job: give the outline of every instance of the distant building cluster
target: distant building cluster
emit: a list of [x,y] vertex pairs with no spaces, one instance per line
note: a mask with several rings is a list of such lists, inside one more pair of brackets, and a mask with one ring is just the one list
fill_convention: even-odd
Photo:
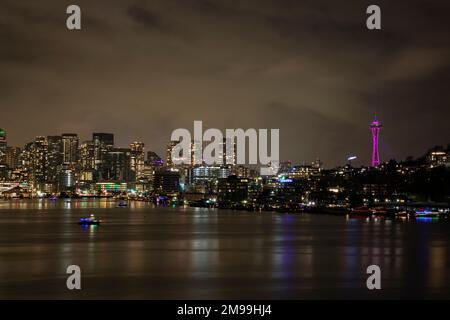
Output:
[[93,133],[92,140],[80,142],[78,135],[74,133],[66,133],[56,136],[39,136],[21,148],[7,145],[6,132],[1,129],[0,154],[0,182],[15,184],[24,189],[29,189],[31,194],[58,194],[95,196],[95,195],[119,192],[127,192],[128,190],[141,191],[151,190],[155,170],[163,165],[162,160],[153,151],[148,151],[146,161],[144,144],[140,142],[132,142],[128,148],[117,148],[114,143],[114,135],[110,133]]
[[[166,205],[188,204],[193,206],[234,208],[238,209],[296,211],[307,207],[334,210],[353,208],[359,206],[393,206],[412,201],[439,201],[450,202],[450,146],[432,148],[423,157],[416,159],[409,158],[401,162],[391,161],[382,163],[379,159],[377,141],[374,150],[376,166],[354,168],[350,160],[347,165],[331,169],[324,169],[322,162],[318,159],[309,164],[295,165],[288,161],[281,162],[277,176],[259,176],[259,169],[236,164],[236,150],[225,150],[234,144],[223,141],[223,165],[207,165],[200,159],[192,159],[191,164],[175,164],[171,154],[178,142],[168,142],[164,161],[154,151],[146,151],[143,142],[131,142],[128,148],[116,148],[113,133],[93,133],[91,140],[80,142],[78,135],[74,133],[66,133],[56,136],[39,136],[22,147],[8,146],[5,130],[0,129],[0,196],[5,197],[42,197],[49,196],[86,197],[119,197],[150,201]],[[190,156],[194,158],[200,145],[192,140]]]

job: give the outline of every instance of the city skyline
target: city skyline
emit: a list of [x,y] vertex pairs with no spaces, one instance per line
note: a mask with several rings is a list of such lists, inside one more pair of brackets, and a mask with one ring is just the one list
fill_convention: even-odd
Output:
[[[61,137],[75,135],[78,147],[78,153],[82,152],[82,145],[86,143],[94,142],[94,136],[100,134],[112,135],[114,143],[112,146],[118,149],[128,149],[132,150],[135,144],[141,144],[145,153],[150,152],[159,156],[163,159],[165,165],[167,154],[167,145],[175,142],[168,140],[164,146],[149,146],[144,142],[134,138],[124,145],[119,145],[115,142],[120,135],[115,132],[105,132],[95,131],[91,132],[90,138],[83,138],[76,132],[69,133],[65,132],[57,134],[40,134],[20,145],[11,145],[6,128],[0,128],[2,137],[1,141],[8,144],[8,147],[23,149],[25,145],[32,142],[41,137],[47,140],[56,137]],[[324,163],[324,167],[329,168],[334,168],[345,165],[350,162],[348,157],[351,157],[351,164],[364,167],[376,167],[382,163],[390,162],[390,160],[403,161],[409,158],[417,158],[423,156],[425,152],[437,147],[445,147],[449,145],[449,142],[440,144],[430,144],[416,156],[410,155],[403,158],[383,158],[382,154],[379,150],[379,138],[381,126],[377,114],[374,119],[369,125],[372,141],[367,143],[367,152],[371,154],[367,163],[361,163],[361,161],[355,161],[359,156],[351,154],[345,154],[341,162],[333,165]],[[322,159],[319,155],[312,159],[304,159],[294,160],[281,158],[280,162],[290,162],[296,165],[304,165],[319,160],[323,163]],[[373,130],[374,125],[379,126],[376,134]],[[160,153],[154,150],[162,150]],[[251,167],[253,165],[245,164]]]
[[415,157],[432,144],[446,144],[450,139],[446,121],[449,116],[450,97],[447,90],[450,50],[444,43],[450,27],[445,13],[450,5],[431,0],[425,10],[418,1],[410,1],[407,12],[402,5],[380,0],[383,11],[383,29],[371,32],[365,28],[365,1],[349,1],[344,4],[330,1],[306,2],[247,1],[243,3],[200,1],[138,2],[118,3],[81,1],[83,27],[80,32],[69,32],[65,26],[65,6],[55,1],[28,3],[4,0],[0,17],[4,22],[0,35],[8,45],[2,50],[0,65],[2,124],[9,132],[11,145],[22,145],[40,134],[54,134],[62,132],[78,132],[83,141],[92,132],[118,132],[117,145],[125,146],[133,140],[141,141],[161,155],[172,130],[179,127],[187,127],[195,120],[203,120],[206,126],[218,128],[280,128],[280,158],[295,162],[312,161],[319,156],[329,168],[343,163],[349,154],[357,154],[356,165],[370,163],[370,138],[367,126],[376,112],[385,126],[380,141],[382,159]]

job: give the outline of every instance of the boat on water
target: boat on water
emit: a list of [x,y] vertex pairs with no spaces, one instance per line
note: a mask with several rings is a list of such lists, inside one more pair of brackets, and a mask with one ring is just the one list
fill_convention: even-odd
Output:
[[373,214],[372,210],[368,207],[364,206],[363,207],[359,207],[353,208],[351,209],[350,214],[355,215],[365,215],[369,216]]
[[122,202],[119,202],[117,206],[120,207],[127,207],[128,205],[129,204],[125,201],[120,201]]
[[434,211],[427,209],[421,208],[423,209],[420,209],[416,210],[415,215],[417,217],[438,217],[440,212]]
[[96,217],[92,214],[91,213],[90,217],[84,218],[80,218],[80,221],[77,223],[80,225],[100,225],[101,221],[101,220],[94,218]]
[[376,207],[371,209],[371,212],[376,215],[386,215],[388,214],[388,210],[386,208],[382,207]]

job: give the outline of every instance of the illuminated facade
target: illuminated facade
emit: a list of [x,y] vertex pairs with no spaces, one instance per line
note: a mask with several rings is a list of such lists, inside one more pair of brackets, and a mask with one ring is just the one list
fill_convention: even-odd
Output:
[[107,158],[107,162],[106,160],[108,170],[107,179],[111,181],[130,182],[133,180],[132,173],[130,169],[130,160],[131,150],[126,148],[112,148],[108,153]]
[[63,160],[64,156],[63,147],[63,141],[62,136],[47,136],[47,143],[48,147],[47,154],[47,178],[48,182],[53,183],[57,183],[59,180],[59,175],[62,168]]
[[107,159],[108,152],[114,147],[114,135],[111,133],[93,133],[93,139],[92,139],[94,146],[94,168],[98,176],[98,180],[106,179],[108,174]]
[[62,134],[63,154],[63,164],[71,166],[76,164],[78,159],[78,146],[79,140],[77,134],[69,133],[65,133],[67,134]]
[[144,173],[144,162],[145,158],[144,147],[144,143],[140,142],[134,142],[130,144],[130,151],[131,149],[130,158],[130,168],[134,176],[136,181],[143,179]]

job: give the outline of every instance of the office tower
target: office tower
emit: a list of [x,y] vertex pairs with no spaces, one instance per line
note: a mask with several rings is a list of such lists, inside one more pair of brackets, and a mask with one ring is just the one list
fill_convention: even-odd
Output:
[[224,137],[221,143],[221,147],[220,156],[222,160],[222,164],[225,165],[231,166],[236,165],[236,143],[235,139],[225,138]]
[[[166,153],[166,166],[171,167],[175,166],[174,165],[174,162],[172,158],[172,153],[175,148],[179,142],[180,141],[171,141],[167,144]],[[178,159],[177,157],[175,160]]]
[[131,150],[124,148],[113,148],[108,151],[106,160],[107,172],[107,180],[113,181],[126,182],[130,182],[134,180],[133,174],[130,169],[130,164]]
[[203,163],[202,145],[200,141],[191,140],[191,166],[202,165]]
[[380,122],[378,120],[376,116],[375,117],[373,121],[370,125],[372,136],[372,167],[376,167],[380,165],[379,144],[379,134],[382,126]]
[[95,168],[95,149],[94,142],[92,141],[85,141],[81,144],[80,149],[80,162],[79,160],[81,170],[94,170]]
[[96,178],[95,169],[95,150],[93,141],[84,141],[80,147],[80,160],[79,158],[80,175],[79,180],[82,182],[94,182]]
[[64,133],[66,134],[62,134],[63,154],[63,164],[67,166],[73,166],[77,163],[78,155],[78,146],[79,140],[77,134],[69,133]]
[[134,176],[136,181],[138,181],[142,179],[143,178],[144,168],[145,152],[144,154],[144,143],[140,142],[134,142],[130,144],[130,151],[131,149],[130,158],[130,168]]
[[76,179],[74,170],[70,169],[62,169],[60,173],[59,188],[58,188],[60,192],[70,192],[74,191],[76,184]]
[[47,180],[47,152],[48,148],[47,141],[46,137],[42,136],[38,136],[31,145],[31,150],[29,150],[30,154],[31,162],[31,181],[34,187],[39,189]]
[[93,133],[94,155],[94,167],[99,180],[107,179],[108,172],[108,168],[106,163],[108,151],[110,151],[114,146],[114,135],[110,133]]
[[5,157],[5,163],[8,167],[10,169],[16,169],[19,165],[19,158],[21,151],[22,150],[18,147],[7,147]]
[[48,148],[47,153],[47,181],[51,183],[57,183],[59,178],[59,174],[62,168],[64,157],[63,140],[62,136],[47,136],[47,144]]

